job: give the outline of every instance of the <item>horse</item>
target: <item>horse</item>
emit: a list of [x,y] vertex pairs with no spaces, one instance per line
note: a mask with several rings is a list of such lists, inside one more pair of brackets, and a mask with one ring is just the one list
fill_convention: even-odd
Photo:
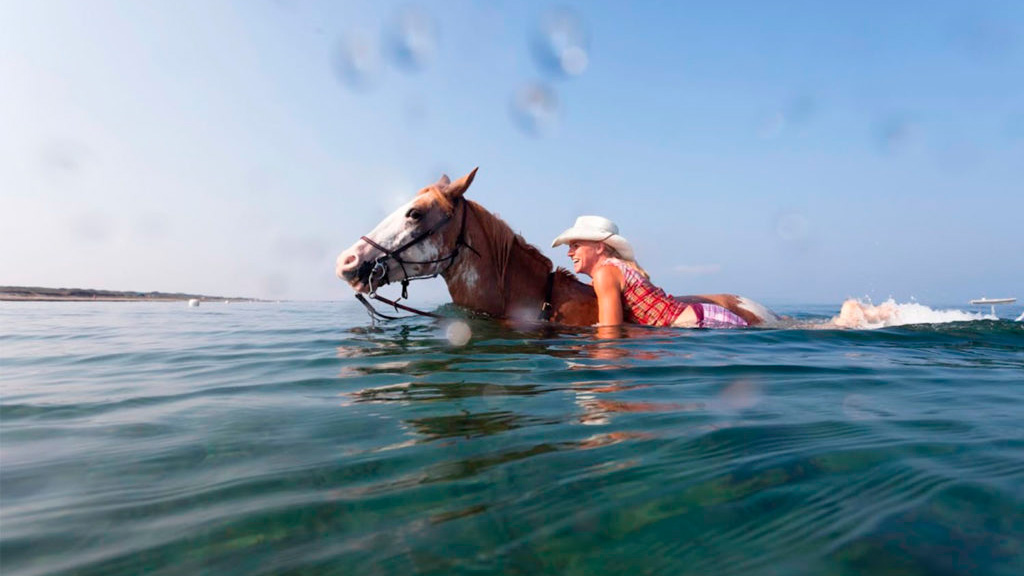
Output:
[[[386,217],[373,230],[338,255],[335,273],[358,293],[375,295],[377,288],[395,282],[402,283],[404,299],[409,281],[440,276],[445,280],[454,305],[498,319],[520,322],[548,321],[571,326],[591,326],[598,322],[597,300],[593,288],[564,268],[554,268],[551,260],[513,231],[507,223],[465,195],[477,173],[475,169],[453,182],[444,174],[437,182],[421,189],[411,200]],[[775,322],[779,318],[766,307],[749,299],[731,294],[708,294],[675,297],[684,302],[717,304],[735,313],[752,326]]]

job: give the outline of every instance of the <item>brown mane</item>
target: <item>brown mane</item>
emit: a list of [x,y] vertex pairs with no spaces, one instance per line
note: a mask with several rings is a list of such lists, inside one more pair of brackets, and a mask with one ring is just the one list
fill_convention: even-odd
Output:
[[467,206],[472,210],[473,216],[481,226],[484,232],[491,240],[491,245],[498,247],[495,260],[498,264],[498,282],[502,287],[506,284],[509,261],[514,248],[519,248],[528,256],[542,265],[545,271],[550,271],[552,267],[552,261],[531,244],[527,242],[520,234],[514,232],[510,226],[500,217],[484,208],[474,201],[466,199]]
[[[495,244],[503,247],[502,256],[499,260],[502,264],[499,268],[498,283],[504,285],[507,279],[507,266],[510,255],[514,248],[520,248],[527,256],[540,263],[546,272],[550,272],[553,266],[552,261],[535,246],[528,242],[519,234],[514,232],[509,224],[500,217],[473,201],[467,199],[467,203],[472,209],[474,215],[488,236],[496,240]],[[575,274],[562,267],[556,267],[555,274],[565,282],[578,284],[584,287],[588,286],[579,280]]]
[[[520,321],[535,321],[541,318],[544,301],[552,303],[551,320],[579,325],[596,323],[596,301],[591,287],[580,282],[569,272],[559,268],[548,293],[548,280],[553,267],[553,262],[536,247],[528,242],[502,219],[474,201],[465,199],[466,220],[463,232],[465,241],[470,248],[464,249],[457,263],[443,274],[455,304],[496,317]],[[452,227],[448,241],[452,243],[459,227]]]

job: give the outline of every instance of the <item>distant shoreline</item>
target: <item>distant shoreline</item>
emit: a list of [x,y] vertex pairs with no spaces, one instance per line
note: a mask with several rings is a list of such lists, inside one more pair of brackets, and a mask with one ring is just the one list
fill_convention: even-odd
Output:
[[256,302],[261,301],[253,298],[216,296],[181,293],[118,291],[73,288],[54,288],[10,286],[0,286],[0,301],[84,302],[88,301],[103,302],[163,302],[186,301],[194,299],[204,302],[210,301],[229,302]]

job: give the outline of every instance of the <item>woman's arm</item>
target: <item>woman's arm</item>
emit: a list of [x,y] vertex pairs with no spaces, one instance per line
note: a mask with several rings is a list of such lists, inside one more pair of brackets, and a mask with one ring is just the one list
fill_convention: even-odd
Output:
[[622,324],[623,319],[622,300],[622,274],[614,265],[598,266],[593,275],[593,286],[597,297],[599,312],[599,326],[613,326]]

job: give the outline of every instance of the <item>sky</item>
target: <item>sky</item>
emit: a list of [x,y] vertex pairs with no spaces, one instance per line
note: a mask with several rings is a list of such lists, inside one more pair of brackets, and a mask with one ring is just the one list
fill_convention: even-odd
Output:
[[[839,303],[848,296],[954,305],[978,297],[1024,297],[1024,3],[1018,1],[794,2],[553,2],[492,0],[431,2],[263,0],[0,1],[0,285],[181,292],[274,299],[350,300],[351,290],[333,275],[335,257],[442,172],[454,178],[480,167],[468,196],[499,215],[558,265],[570,266],[564,247],[549,248],[550,241],[583,213],[613,218],[656,283],[675,294],[733,292],[767,303]],[[413,301],[444,298],[443,283],[427,281],[410,289]]]

